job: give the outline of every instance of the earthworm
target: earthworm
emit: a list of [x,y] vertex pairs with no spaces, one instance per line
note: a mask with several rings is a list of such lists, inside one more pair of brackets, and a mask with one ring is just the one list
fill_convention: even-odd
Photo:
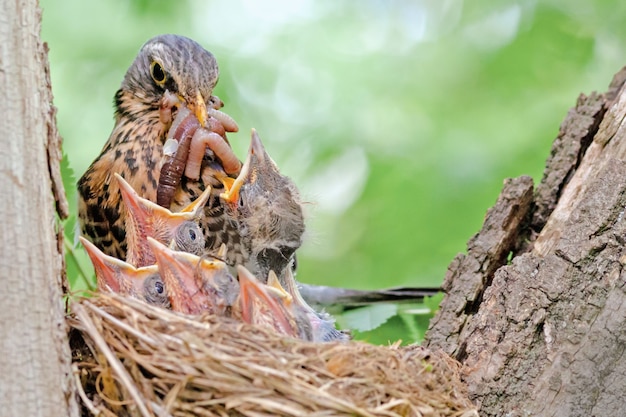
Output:
[[[184,172],[187,177],[194,180],[198,180],[201,172],[201,166],[207,146],[222,164],[224,171],[228,174],[237,174],[241,167],[241,163],[233,152],[226,137],[226,132],[235,132],[239,130],[235,121],[228,115],[218,110],[224,105],[219,98],[212,96],[207,110],[208,118],[205,129],[201,127],[199,121],[187,107],[181,106],[171,126],[168,137],[163,147],[164,161],[160,173],[160,177],[157,189],[157,204],[169,208],[175,192]],[[178,102],[176,97],[166,95],[161,105],[161,118],[164,122],[169,116],[171,120],[171,107]]]
[[[220,110],[224,105],[224,104],[219,97],[212,95],[209,99],[207,109],[207,113],[209,117],[209,121],[207,123],[207,128],[225,137],[225,133],[222,133],[214,128],[227,132],[238,132],[238,126],[232,117]],[[217,120],[211,120],[211,117],[215,119]]]
[[225,139],[226,137],[226,131],[222,123],[217,119],[216,118],[209,115],[205,126],[208,131],[214,132],[221,136]]
[[208,115],[213,117],[218,120],[221,125],[222,125],[224,130],[228,132],[238,132],[238,126],[232,117],[225,113],[216,109],[212,108],[208,108],[207,111]]
[[180,101],[176,95],[166,90],[160,104],[159,111],[159,117],[161,122],[165,125],[169,124],[172,120],[172,107],[176,105],[180,104]]
[[212,108],[216,110],[218,110],[225,106],[224,105],[223,101],[218,97],[212,94],[209,98],[207,105],[208,108]]
[[[169,208],[176,189],[181,179],[189,154],[191,139],[200,126],[196,117],[187,109],[186,113],[181,110],[178,114],[170,131],[174,133],[166,141],[164,148],[164,162],[161,169],[157,191],[157,204],[165,208]],[[176,147],[176,140],[178,143]]]
[[188,153],[188,158],[185,170],[185,176],[196,181],[200,175],[202,161],[207,147],[211,150],[220,161],[224,169],[227,174],[234,174],[239,172],[241,167],[241,163],[234,153],[232,149],[220,134],[203,128],[196,130],[190,142],[190,147]]

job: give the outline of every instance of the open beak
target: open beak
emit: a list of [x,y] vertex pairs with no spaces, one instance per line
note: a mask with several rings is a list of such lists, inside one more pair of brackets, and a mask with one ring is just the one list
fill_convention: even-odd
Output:
[[276,274],[273,270],[270,270],[268,277],[267,286],[271,288],[280,298],[286,306],[290,306],[293,303],[294,299],[290,293],[282,286]]
[[128,260],[140,266],[148,265],[154,262],[154,257],[147,243],[146,237],[152,237],[165,244],[169,244],[175,236],[177,228],[187,221],[194,221],[201,213],[211,193],[210,186],[194,201],[177,213],[173,213],[169,210],[158,205],[147,199],[140,197],[134,189],[116,172],[115,177],[118,182],[122,198],[127,208],[128,213],[127,230],[129,249],[129,255]]
[[[238,265],[237,267],[240,289],[240,299],[242,315],[243,320],[250,324],[265,322],[269,319],[272,323],[274,328],[283,334],[296,337],[293,328],[286,314],[286,310],[280,307],[279,302],[269,293],[273,288],[265,286],[251,273],[244,266]],[[266,314],[269,316],[263,318],[255,317],[255,314]],[[261,304],[265,309],[257,308]]]
[[148,242],[152,250],[155,255],[160,274],[167,289],[171,304],[172,310],[188,314],[200,314],[207,310],[206,299],[201,291],[198,280],[196,280],[196,268],[197,262],[200,258],[193,255],[182,252],[175,251],[171,249],[152,238],[148,237]]
[[[155,223],[155,218],[159,218],[165,220],[165,224],[176,226],[187,220],[193,220],[196,213],[194,210],[197,209],[196,201],[203,197],[204,193],[197,200],[192,203],[192,210],[188,210],[184,213],[173,213],[169,210],[151,201],[141,197],[136,192],[121,175],[115,173],[114,175],[118,182],[122,198],[132,217],[140,226],[145,228],[148,224]],[[209,196],[204,196],[206,202]]]
[[208,201],[212,191],[211,187],[208,184],[205,189],[199,197],[181,210],[180,213],[192,213],[193,217],[196,218],[200,216],[204,207]]
[[217,255],[216,255],[218,259],[222,260],[226,259],[227,253],[227,247],[223,242],[218,250]]
[[[189,314],[198,314],[209,312],[216,314],[223,314],[223,308],[232,304],[232,292],[238,289],[236,285],[236,280],[229,274],[227,265],[223,262],[206,259],[186,252],[176,251],[166,247],[150,237],[148,240],[152,249],[156,256],[161,276],[167,288],[170,301],[173,310]],[[234,284],[233,288],[225,288],[223,283]],[[230,280],[223,281],[226,275],[230,276]]]
[[237,178],[233,181],[225,178],[222,182],[225,186],[227,191],[223,192],[220,196],[225,202],[232,204],[237,204],[239,197],[239,192],[243,184],[248,181],[253,171],[253,166],[257,166],[265,160],[266,153],[258,134],[255,129],[252,129],[251,142],[246,159]]
[[256,156],[261,163],[265,161],[266,152],[264,147],[256,130],[253,127],[251,134],[251,143],[249,149],[248,154],[252,154]]
[[[292,298],[296,306],[303,307],[310,310],[312,309],[304,299],[301,294],[298,288],[297,284],[293,275],[292,268],[289,267],[284,269],[284,289]],[[270,277],[273,272],[274,271],[270,271]]]
[[[349,335],[336,329],[334,324],[334,320],[328,315],[323,313],[319,314],[305,301],[300,292],[292,272],[292,268],[286,268],[283,276],[284,288],[293,299],[293,309],[302,312],[303,314],[296,315],[299,330],[304,330],[303,335],[305,340],[311,340],[320,342],[339,341],[346,341],[350,339]],[[271,278],[272,272],[270,270],[270,276],[268,279],[268,283]],[[308,327],[309,332],[305,331]]]
[[132,292],[132,283],[127,277],[133,274],[136,269],[131,265],[118,259],[105,254],[92,243],[80,235],[79,238],[91,260],[95,270],[97,279],[98,287],[100,291],[108,291],[128,295]]

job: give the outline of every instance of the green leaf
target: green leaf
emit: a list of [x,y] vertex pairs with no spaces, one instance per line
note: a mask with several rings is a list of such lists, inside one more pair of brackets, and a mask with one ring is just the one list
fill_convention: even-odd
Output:
[[70,211],[75,213],[76,209],[76,205],[74,204],[76,196],[76,179],[75,174],[73,169],[70,165],[68,155],[64,150],[61,162],[61,172],[63,184],[66,193],[66,197],[70,205]]
[[66,236],[65,242],[66,258],[66,268],[68,280],[72,291],[81,291],[88,290],[92,291],[96,289],[96,281],[95,276],[91,262],[88,256],[81,245],[74,246]]
[[347,311],[337,317],[337,321],[342,328],[346,328],[363,332],[372,330],[379,327],[392,317],[397,314],[397,305],[393,304],[378,304]]
[[70,164],[67,153],[64,152],[61,164],[61,171],[63,183],[68,201],[70,206],[70,215],[63,223],[65,242],[65,249],[66,273],[70,287],[73,292],[95,289],[95,277],[91,263],[87,255],[82,246],[77,244],[77,226],[76,183],[76,179],[74,171]]
[[444,296],[443,292],[438,293],[438,294],[431,297],[426,297],[423,302],[425,306],[431,310],[432,312],[432,317],[437,312],[442,301]]

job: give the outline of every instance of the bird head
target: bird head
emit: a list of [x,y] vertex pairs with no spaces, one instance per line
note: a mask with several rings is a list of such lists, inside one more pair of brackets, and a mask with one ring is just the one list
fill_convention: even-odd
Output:
[[284,306],[289,309],[290,314],[293,318],[298,337],[303,340],[315,340],[312,325],[311,318],[315,313],[313,309],[305,302],[300,293],[290,268],[286,268],[282,275],[282,283],[274,271],[270,270],[268,275],[267,286],[271,288],[280,298]]
[[179,212],[175,213],[139,196],[137,192],[125,181],[123,177],[116,173],[114,175],[118,183],[121,195],[128,212],[126,219],[126,229],[128,245],[127,261],[135,265],[143,266],[155,263],[155,258],[145,238],[151,237],[165,244],[173,244],[176,249],[184,250],[198,254],[204,249],[205,241],[202,231],[196,221],[208,199],[211,191],[209,187],[195,200]]
[[231,275],[226,264],[221,261],[202,258],[189,253],[173,250],[153,239],[147,239],[155,255],[160,274],[166,286],[173,310],[188,314],[200,314],[206,312],[221,315],[225,314],[228,308],[233,305],[239,291],[237,280]]
[[[334,320],[328,313],[315,311],[304,299],[301,294],[291,268],[286,268],[281,275],[281,282],[286,292],[292,297],[294,313],[298,318],[299,328],[300,332],[306,334],[310,340],[317,342],[346,341],[350,338],[348,334],[336,329]],[[276,275],[270,270],[270,277],[273,281]]]
[[288,177],[281,174],[277,166],[265,149],[256,131],[253,128],[251,141],[246,160],[239,175],[234,182],[223,182],[227,190],[221,194],[227,214],[238,222],[241,236],[249,240],[251,251],[261,271],[260,278],[265,281],[269,270],[281,271],[289,263],[295,251],[301,244],[304,231],[304,221],[299,193],[294,183]]
[[[212,101],[212,92],[218,80],[219,72],[215,57],[196,42],[188,38],[177,35],[167,34],[155,37],[149,40],[143,45],[134,61],[128,70],[122,83],[121,91],[130,93],[142,104],[156,109],[165,97],[176,100],[190,108],[204,127],[207,117],[206,103]],[[123,112],[124,109],[117,109]]]
[[297,325],[291,312],[290,305],[291,301],[289,296],[280,285],[276,287],[263,284],[248,270],[244,267],[238,264],[237,268],[240,287],[240,294],[239,299],[242,318],[245,322],[262,326],[275,330],[281,334],[293,337],[298,337]]
[[151,304],[163,307],[169,307],[169,303],[163,282],[160,277],[157,266],[153,265],[145,267],[137,268],[130,264],[105,254],[89,241],[81,236],[80,240],[89,256],[95,269],[99,290],[115,292],[122,295],[134,297],[145,301]]

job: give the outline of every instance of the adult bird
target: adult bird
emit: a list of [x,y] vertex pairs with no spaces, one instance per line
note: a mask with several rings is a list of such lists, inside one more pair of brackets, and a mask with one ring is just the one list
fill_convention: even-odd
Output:
[[[218,78],[218,67],[214,56],[191,39],[174,35],[160,35],[146,42],[129,68],[115,97],[115,125],[100,154],[78,182],[79,198],[79,216],[83,234],[106,254],[121,259],[127,259],[126,225],[127,211],[120,198],[119,187],[112,174],[118,173],[143,197],[151,201],[156,201],[164,153],[163,146],[170,133],[172,124],[183,109],[190,109],[203,127],[211,110],[219,106],[219,100],[211,94]],[[298,194],[292,182],[280,174],[276,166],[263,148],[254,132],[247,169],[232,189],[226,190],[224,184],[228,175],[236,176],[238,172],[223,169],[220,158],[207,151],[202,164],[202,171],[197,180],[182,176],[170,209],[179,210],[197,198],[210,185],[213,193],[204,209],[204,219],[201,223],[208,251],[215,254],[223,243],[228,247],[229,256],[238,258],[227,260],[231,266],[242,263],[250,267],[253,273],[261,279],[266,281],[269,270],[280,272],[290,265],[295,250],[300,246],[304,225]],[[227,131],[233,131],[236,127],[226,123]],[[223,200],[218,197],[223,191],[228,191]]]
[[[191,110],[197,119],[200,126],[204,126],[221,103],[212,93],[218,79],[218,67],[214,56],[193,40],[178,35],[160,35],[146,42],[129,68],[114,99],[115,115],[115,124],[108,140],[99,155],[78,182],[79,198],[79,217],[83,233],[106,254],[125,260],[127,250],[125,226],[126,209],[121,202],[118,183],[113,179],[113,173],[118,173],[143,197],[156,202],[163,159],[163,146],[176,113],[182,108]],[[212,164],[221,162],[207,149],[205,167],[209,173],[202,172],[199,179],[193,180],[182,177],[170,208],[184,207],[208,186],[214,187],[216,195],[224,189],[222,183],[214,178]],[[218,217],[222,210],[216,197],[207,203],[206,210],[210,216]],[[237,128],[226,123],[225,129],[233,132]],[[227,223],[222,222],[212,228],[227,227]],[[224,174],[238,174],[238,170]]]

